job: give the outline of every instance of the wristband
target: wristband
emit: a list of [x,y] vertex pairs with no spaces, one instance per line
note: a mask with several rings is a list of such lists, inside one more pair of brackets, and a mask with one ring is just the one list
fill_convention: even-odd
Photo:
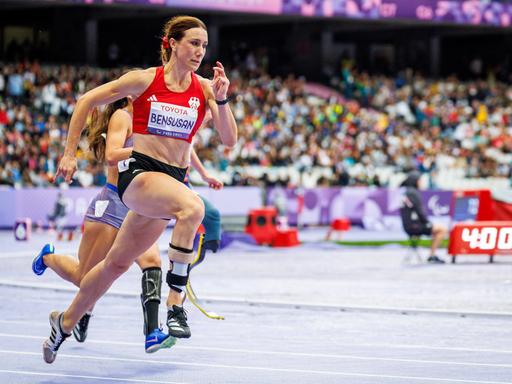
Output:
[[215,101],[217,105],[223,105],[227,104],[230,100],[230,99],[228,96],[226,99],[222,100],[215,100]]

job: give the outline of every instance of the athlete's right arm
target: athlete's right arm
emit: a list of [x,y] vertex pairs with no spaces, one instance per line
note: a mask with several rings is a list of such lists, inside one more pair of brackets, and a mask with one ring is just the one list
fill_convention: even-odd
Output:
[[136,98],[143,93],[145,89],[149,86],[154,76],[151,72],[154,71],[154,69],[132,71],[111,82],[102,85],[89,91],[78,99],[70,121],[66,144],[63,157],[60,161],[55,177],[56,178],[60,175],[64,176],[65,180],[69,183],[76,169],[77,164],[76,155],[77,146],[88,115],[93,108],[103,104],[107,104],[128,96]]

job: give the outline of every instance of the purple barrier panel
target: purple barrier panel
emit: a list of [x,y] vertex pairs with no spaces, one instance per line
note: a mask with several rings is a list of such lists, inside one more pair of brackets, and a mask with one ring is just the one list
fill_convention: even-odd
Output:
[[219,191],[214,190],[207,187],[193,187],[194,190],[209,201],[220,211],[221,215],[232,216],[246,216],[250,209],[260,208],[263,204],[263,197],[262,190],[258,187],[225,187]]
[[268,203],[277,207],[280,212],[285,213],[288,217],[290,224],[327,225],[335,218],[346,217],[350,219],[352,223],[357,224],[362,223],[362,217],[380,214],[387,209],[387,191],[383,189],[379,189],[364,187],[353,187],[351,188],[318,188],[302,190],[277,188],[270,189],[268,193]]
[[[428,216],[450,216],[450,207],[453,194],[453,191],[437,190],[422,190],[421,193],[423,204]],[[399,210],[403,200],[404,189],[396,189],[394,190],[388,190],[389,196],[388,201],[388,205],[386,214],[395,215],[399,215]]]
[[18,218],[16,214],[16,194],[14,189],[10,187],[0,187],[0,228],[9,228],[13,227],[15,220]]
[[[336,218],[346,217],[354,224],[361,224],[366,227],[379,228],[383,229],[389,226],[396,227],[400,207],[402,203],[402,195],[403,191],[399,189],[393,190],[368,187],[350,187],[346,188],[318,188],[302,190],[298,189],[273,188],[268,191],[268,204],[276,206],[280,213],[287,215],[290,224],[327,225]],[[448,218],[452,193],[451,191],[422,191],[423,200],[429,216]]]
[[[66,226],[80,226],[83,220],[83,217],[92,198],[99,192],[100,188],[72,188],[65,190],[61,190],[54,188],[36,188],[32,189],[27,189],[15,190],[15,217],[30,217],[34,223],[40,221],[45,224],[48,224],[47,216],[53,212],[54,206],[59,192],[61,191],[66,201],[66,207],[67,215]],[[10,222],[7,226],[12,226],[14,222]]]
[[[99,192],[101,188],[72,188],[65,190],[50,188],[46,189],[42,188],[24,189],[0,188],[0,227],[7,228],[12,228],[16,219],[26,217],[31,218],[33,223],[40,221],[44,226],[48,224],[47,216],[53,212],[58,193],[62,192],[66,202],[67,217],[65,226],[78,226],[82,224],[84,215],[92,198]],[[222,215],[233,216],[245,216],[250,209],[263,206],[261,189],[256,187],[227,187],[220,191],[216,191],[205,187],[195,188],[196,192],[200,193],[219,209]]]
[[429,216],[439,217],[442,216],[450,216],[450,207],[453,195],[453,191],[427,190],[425,191],[421,191],[423,202]]

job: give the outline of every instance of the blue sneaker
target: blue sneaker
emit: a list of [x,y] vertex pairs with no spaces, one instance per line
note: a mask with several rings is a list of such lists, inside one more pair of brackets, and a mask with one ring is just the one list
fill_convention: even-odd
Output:
[[145,349],[146,353],[152,353],[156,352],[160,349],[167,348],[171,348],[176,342],[176,338],[163,332],[157,328],[146,336],[145,345]]
[[37,275],[42,275],[46,269],[47,267],[44,262],[43,257],[44,255],[48,254],[52,254],[55,252],[55,248],[53,244],[52,243],[48,243],[43,247],[41,251],[34,259],[32,264],[32,268],[33,272]]

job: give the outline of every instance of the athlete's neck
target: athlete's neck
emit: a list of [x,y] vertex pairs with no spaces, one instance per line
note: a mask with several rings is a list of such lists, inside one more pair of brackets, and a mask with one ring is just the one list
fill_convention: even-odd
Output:
[[[166,83],[170,88],[174,89],[183,90],[187,88],[191,80],[190,69],[181,67],[176,60],[171,59],[164,67],[164,76]],[[170,74],[170,77],[165,75]]]

